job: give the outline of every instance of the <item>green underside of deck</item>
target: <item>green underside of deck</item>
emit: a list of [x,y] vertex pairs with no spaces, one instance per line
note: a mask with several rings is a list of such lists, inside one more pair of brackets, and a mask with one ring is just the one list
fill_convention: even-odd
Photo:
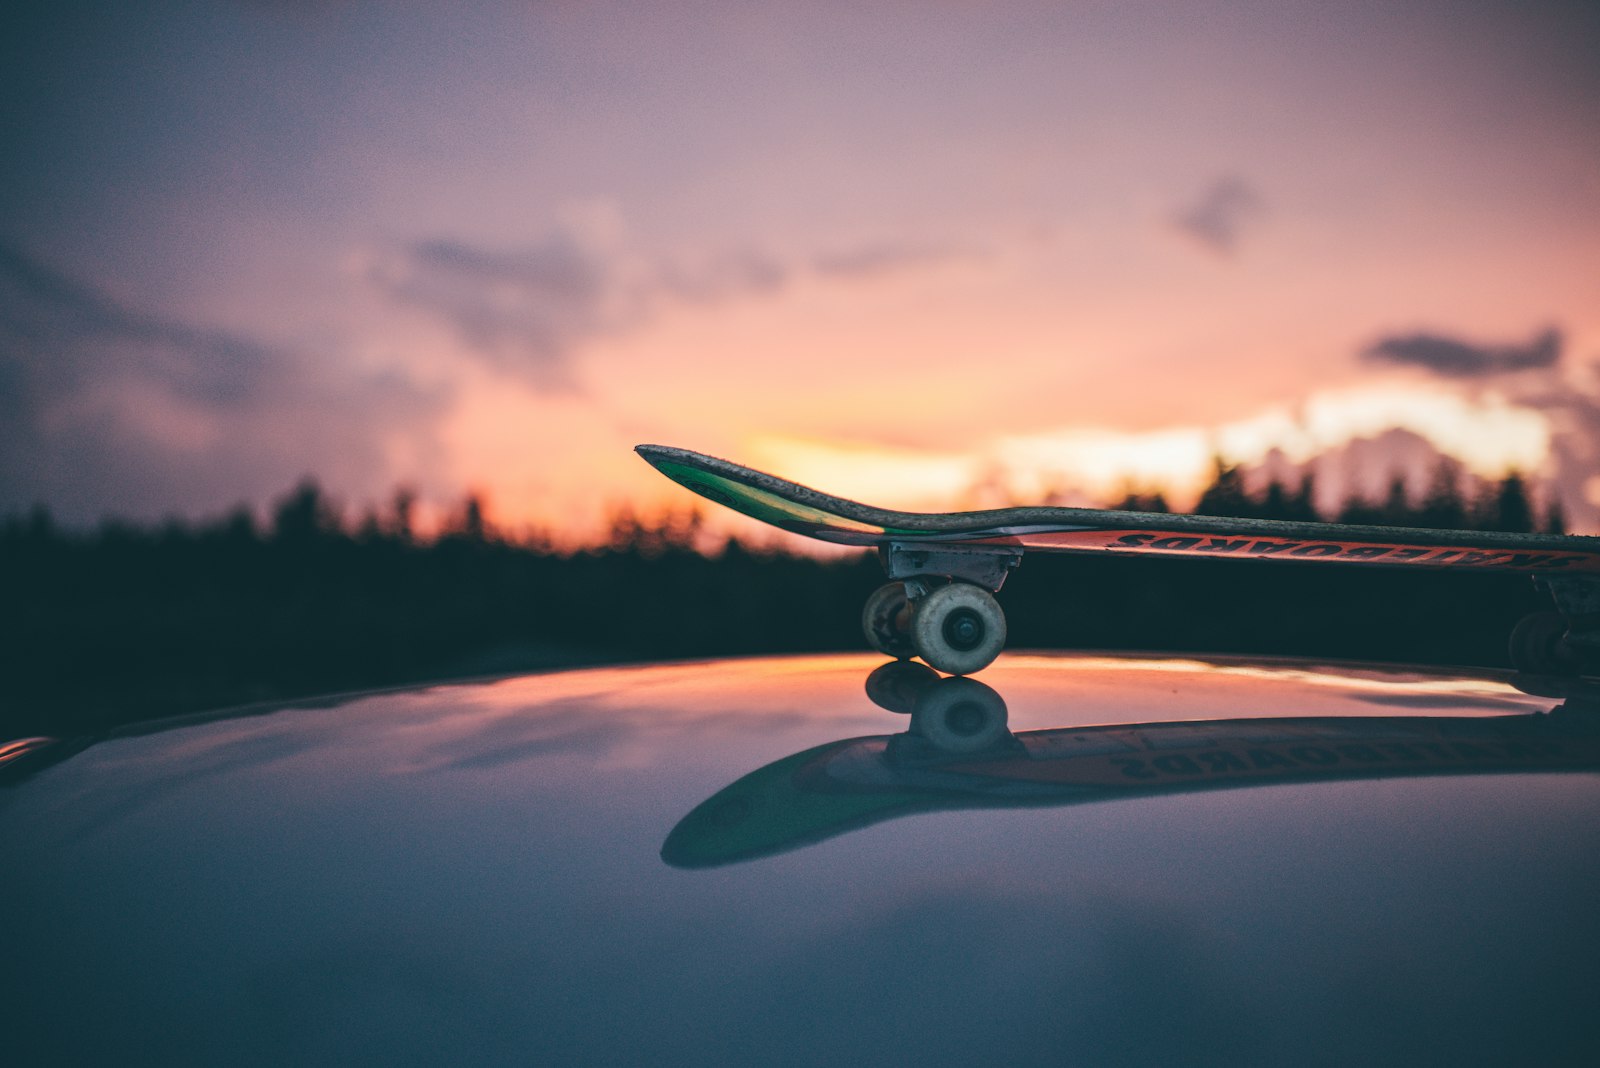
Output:
[[871,536],[915,535],[920,532],[872,525],[799,503],[776,494],[697,467],[664,460],[656,462],[658,469],[667,476],[704,497],[757,520],[794,532],[811,535],[820,530]]

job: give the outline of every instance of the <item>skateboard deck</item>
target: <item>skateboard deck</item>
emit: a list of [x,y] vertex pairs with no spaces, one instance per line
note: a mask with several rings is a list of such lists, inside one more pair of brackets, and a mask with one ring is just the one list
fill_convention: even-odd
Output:
[[1600,538],[1276,521],[1057,507],[1022,507],[951,513],[916,513],[877,508],[827,494],[733,463],[688,450],[643,444],[635,450],[664,475],[706,498],[783,530],[837,544],[861,546],[913,545],[990,547],[1055,552],[1179,555],[1195,557],[1326,562],[1543,574],[1600,571]]

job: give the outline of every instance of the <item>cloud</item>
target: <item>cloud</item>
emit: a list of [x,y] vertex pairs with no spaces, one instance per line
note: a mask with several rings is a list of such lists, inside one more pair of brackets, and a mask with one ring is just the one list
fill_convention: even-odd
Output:
[[19,360],[19,354],[42,348],[53,350],[47,367],[33,368],[40,378],[62,384],[85,371],[89,354],[84,343],[121,343],[141,348],[147,368],[193,399],[223,404],[256,388],[273,357],[263,346],[243,337],[163,319],[123,307],[104,294],[62,275],[19,249],[0,243],[0,338],[6,339],[8,351],[0,359]]
[[640,327],[666,303],[707,304],[777,291],[789,280],[788,267],[755,249],[742,249],[693,260],[645,257],[623,245],[613,224],[597,225],[591,220],[560,224],[534,243],[513,250],[492,250],[452,239],[426,239],[382,251],[367,260],[365,279],[394,301],[429,313],[449,324],[474,355],[543,389],[571,388],[574,354],[589,341]]
[[1600,469],[1600,363],[1592,363],[1558,375],[1551,373],[1531,377],[1518,392],[1517,401],[1540,412],[1549,420],[1552,429],[1550,463],[1569,519],[1575,527],[1591,533],[1600,533],[1600,498],[1593,494],[1593,482]]
[[688,264],[664,262],[657,265],[651,288],[653,297],[670,296],[686,302],[713,303],[744,296],[775,293],[786,285],[793,273],[789,267],[754,248],[723,253],[702,261]]
[[1208,187],[1196,201],[1178,210],[1171,222],[1182,233],[1197,242],[1206,250],[1220,256],[1230,256],[1236,251],[1243,233],[1257,222],[1265,210],[1265,203],[1257,191],[1242,179],[1232,176],[1224,176]]
[[1524,344],[1484,344],[1465,341],[1451,335],[1422,332],[1381,338],[1360,353],[1366,360],[1419,368],[1455,382],[1459,390],[1501,397],[1519,409],[1537,413],[1548,427],[1548,458],[1538,471],[1555,486],[1573,526],[1586,531],[1600,530],[1600,501],[1590,499],[1585,489],[1600,464],[1600,364],[1563,361],[1566,347],[1564,333],[1554,325],[1538,332]]
[[575,358],[587,344],[641,327],[668,306],[710,305],[777,294],[801,274],[843,281],[865,280],[976,256],[977,250],[959,245],[880,241],[788,262],[753,246],[693,256],[647,255],[627,245],[614,215],[566,220],[533,242],[514,249],[493,249],[452,238],[428,238],[377,250],[366,257],[360,270],[367,283],[394,302],[421,311],[447,324],[475,357],[538,388],[552,391],[573,388]]
[[201,326],[134,307],[10,244],[0,241],[0,513],[13,512],[43,500],[69,522],[94,521],[107,512],[137,518],[219,509],[241,500],[260,500],[278,492],[309,471],[337,487],[375,494],[388,488],[387,444],[402,437],[428,441],[446,398],[393,370],[363,371],[330,356],[281,348],[233,331]]
[[1362,354],[1365,359],[1424,368],[1442,376],[1457,378],[1472,378],[1507,372],[1554,367],[1560,360],[1564,339],[1558,329],[1552,327],[1544,330],[1525,345],[1480,345],[1437,334],[1421,333],[1385,337],[1368,347]]
[[901,271],[975,258],[981,253],[975,248],[950,244],[932,244],[912,242],[883,241],[840,250],[817,256],[812,262],[813,270],[820,275],[844,278],[874,278]]
[[512,252],[491,251],[446,239],[429,239],[388,251],[369,261],[366,279],[394,301],[430,312],[448,322],[473,352],[503,370],[513,371],[546,388],[570,384],[568,358],[575,345],[592,336],[623,329],[640,320],[644,310],[637,290],[618,265],[564,233],[557,232],[536,246]]

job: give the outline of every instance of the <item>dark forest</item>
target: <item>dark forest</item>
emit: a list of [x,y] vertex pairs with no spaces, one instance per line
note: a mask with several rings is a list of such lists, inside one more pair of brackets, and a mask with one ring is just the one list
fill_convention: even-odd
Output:
[[[112,521],[89,533],[61,529],[42,508],[0,524],[0,578],[7,592],[3,639],[11,678],[0,727],[6,737],[84,733],[150,717],[323,693],[580,665],[694,657],[865,649],[857,620],[863,600],[883,579],[871,553],[829,561],[729,542],[710,556],[696,550],[699,513],[688,512],[649,524],[618,514],[605,545],[572,554],[498,532],[487,520],[482,502],[469,497],[440,536],[423,540],[412,533],[410,495],[398,492],[391,507],[349,523],[310,480],[280,500],[264,526],[244,508],[218,521],[147,528]],[[1011,625],[1011,649],[1110,649],[1243,653],[1486,666],[1504,666],[1506,634],[1541,601],[1525,576],[1337,567],[1034,553],[999,594]],[[1412,501],[1398,479],[1383,501],[1348,501],[1335,516],[1317,515],[1311,480],[1251,494],[1239,469],[1219,463],[1196,513],[1459,529],[1561,532],[1561,515],[1536,511],[1524,480],[1515,474],[1462,493],[1459,471],[1445,466],[1421,501]],[[1130,494],[1120,507],[1164,512],[1160,496]]]

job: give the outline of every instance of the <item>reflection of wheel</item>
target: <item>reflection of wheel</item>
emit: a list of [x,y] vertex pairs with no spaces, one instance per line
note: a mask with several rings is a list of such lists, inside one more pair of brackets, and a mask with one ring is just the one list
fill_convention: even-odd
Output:
[[1533,674],[1563,675],[1577,673],[1577,661],[1566,641],[1568,627],[1566,619],[1558,613],[1547,611],[1530,614],[1519,621],[1511,632],[1509,644],[1510,657],[1514,667],[1521,671]]
[[953,753],[971,753],[991,748],[1009,736],[1006,703],[995,690],[974,679],[954,677],[941,679],[927,688],[919,695],[913,709],[909,729],[911,733],[919,735],[940,750]]
[[881,586],[869,596],[862,613],[862,627],[868,643],[876,650],[899,659],[907,659],[915,653],[909,634],[911,608],[904,582],[894,581]]
[[916,653],[932,667],[951,674],[964,675],[978,671],[992,662],[1004,646],[1006,639],[1005,617],[998,603],[987,591],[968,583],[957,582],[934,589],[915,603],[910,624],[910,637]]
[[926,665],[909,661],[893,661],[879,666],[868,675],[865,686],[867,696],[876,704],[892,712],[911,713],[917,699],[928,687],[942,679],[938,673]]

